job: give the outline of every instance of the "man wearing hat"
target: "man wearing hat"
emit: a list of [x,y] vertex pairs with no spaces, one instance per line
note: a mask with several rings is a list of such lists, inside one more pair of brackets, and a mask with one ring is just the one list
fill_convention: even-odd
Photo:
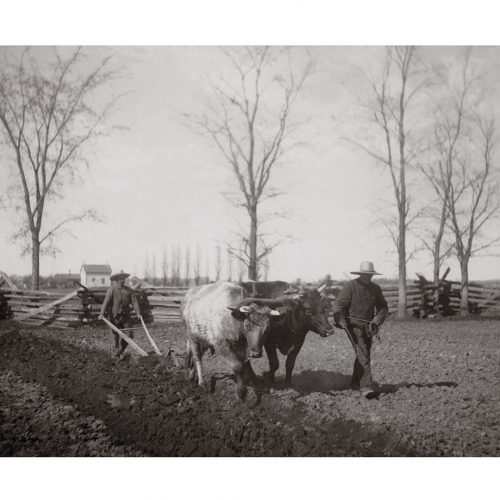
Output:
[[[133,327],[130,314],[130,304],[132,304],[137,316],[141,317],[139,304],[137,299],[133,292],[129,287],[125,286],[125,279],[131,275],[122,271],[115,274],[110,277],[111,285],[108,290],[101,308],[99,319],[101,319],[109,309],[109,313],[110,322],[120,329]],[[123,338],[120,345],[120,338],[118,334],[110,329],[114,336],[114,340],[116,351],[116,356],[119,357],[123,354],[128,344]],[[133,331],[129,330],[126,334],[133,339]]]
[[377,334],[388,313],[387,303],[383,296],[380,286],[371,281],[374,275],[380,275],[374,269],[373,262],[365,261],[360,264],[360,270],[351,272],[351,274],[358,274],[358,278],[347,282],[336,299],[333,308],[333,313],[336,323],[346,331],[353,346],[356,357],[351,382],[352,388],[359,388],[361,395],[369,399],[376,397],[378,393],[374,390],[371,369],[371,356],[372,336]]

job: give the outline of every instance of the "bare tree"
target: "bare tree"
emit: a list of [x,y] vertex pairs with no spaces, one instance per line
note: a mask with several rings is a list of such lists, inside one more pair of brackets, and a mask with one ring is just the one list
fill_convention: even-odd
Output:
[[245,262],[248,268],[248,278],[257,281],[259,264],[264,257],[270,253],[277,243],[264,243],[259,250],[259,241],[263,241],[261,228],[264,202],[281,194],[271,183],[274,171],[281,165],[282,156],[291,146],[289,140],[298,123],[291,123],[291,112],[312,66],[310,58],[301,69],[295,69],[291,48],[243,47],[232,49],[225,49],[224,54],[230,68],[230,75],[210,82],[204,99],[206,111],[203,116],[189,119],[200,127],[201,131],[209,136],[222,155],[234,176],[234,190],[225,195],[235,207],[244,208],[249,218],[248,235],[243,237],[245,244],[243,253],[238,253],[239,247],[230,248],[232,252]]
[[426,228],[420,237],[423,247],[431,253],[433,262],[433,282],[435,286],[435,302],[437,306],[439,296],[440,270],[445,260],[452,255],[455,245],[453,239],[449,241],[445,238],[447,223],[449,219],[449,199],[455,163],[461,143],[467,135],[467,123],[477,102],[473,88],[474,78],[469,69],[470,57],[470,50],[466,49],[459,79],[452,73],[453,67],[448,68],[448,81],[444,88],[444,92],[435,105],[435,120],[432,144],[429,148],[430,156],[428,161],[419,165],[421,171],[424,175],[432,188],[434,199],[428,205],[424,219]]
[[189,245],[185,246],[184,256],[185,276],[186,287],[187,286],[189,286],[190,275],[191,271],[191,254]]
[[217,243],[216,249],[216,253],[215,274],[215,280],[218,281],[221,279],[222,265],[222,251],[220,243]]
[[155,285],[156,285],[157,270],[156,261],[156,255],[154,251],[153,251],[152,255],[151,264],[151,276],[152,284]]
[[147,252],[145,256],[145,258],[143,270],[143,277],[146,282],[149,282],[150,278],[150,273],[151,275],[150,269],[149,252]]
[[268,256],[267,255],[262,265],[263,269],[263,280],[266,281],[268,280],[270,265]]
[[[433,149],[435,153],[434,163],[421,168],[433,188],[439,203],[439,214],[435,214],[438,223],[434,236],[432,248],[434,263],[434,282],[439,283],[439,269],[442,262],[453,251],[458,259],[461,271],[461,314],[468,314],[468,266],[472,256],[494,245],[500,239],[494,237],[487,239],[484,234],[484,228],[498,213],[498,199],[496,192],[497,171],[492,167],[491,156],[495,141],[495,129],[493,119],[485,119],[484,106],[484,86],[481,80],[480,73],[472,63],[472,52],[469,48],[464,51],[463,61],[457,69],[456,63],[448,67],[448,84],[442,97],[436,108],[436,119]],[[447,227],[452,237],[452,244],[446,242],[444,248],[440,247]]]
[[210,281],[211,272],[210,263],[210,256],[208,252],[206,254],[206,265],[205,270],[206,268],[206,273],[207,283],[211,282]]
[[201,251],[199,243],[196,246],[196,250],[194,264],[194,271],[193,269],[195,285],[199,285],[201,282],[201,278],[200,280],[201,274],[200,264],[201,260]]
[[64,59],[56,48],[50,54],[51,62],[40,64],[31,51],[26,48],[19,57],[4,52],[5,60],[0,68],[0,128],[4,136],[7,150],[12,154],[17,173],[16,185],[25,215],[23,226],[15,236],[23,241],[23,251],[32,255],[32,288],[39,289],[40,253],[44,250],[55,252],[55,235],[74,222],[89,217],[96,218],[96,213],[90,210],[75,214],[61,216],[51,227],[45,228],[47,207],[51,199],[62,196],[64,186],[73,179],[84,160],[84,146],[104,133],[105,127],[116,100],[112,98],[102,106],[92,100],[96,92],[109,84],[117,75],[109,69],[110,59],[106,58],[89,71],[83,71],[80,64],[86,56],[81,49],[77,49]]
[[179,245],[172,245],[170,255],[171,260],[171,264],[170,269],[171,267],[172,284],[178,287],[181,283],[181,263],[182,259],[181,254],[181,250]]
[[[238,271],[238,281],[242,283],[245,272],[245,263],[242,259],[238,259],[237,257]],[[241,248],[239,254],[241,255],[243,250]]]
[[474,123],[472,142],[468,144],[462,155],[456,159],[448,200],[450,215],[450,225],[455,238],[455,249],[461,271],[461,315],[467,315],[469,311],[469,298],[468,294],[469,282],[468,268],[471,257],[491,247],[500,241],[500,237],[485,238],[484,228],[497,217],[499,209],[498,190],[498,170],[492,165],[492,153],[496,141],[494,120],[478,116]]
[[161,266],[162,276],[162,283],[165,287],[168,283],[168,268],[169,270],[167,251],[166,247],[163,247],[162,256],[162,262]]
[[379,164],[386,168],[390,176],[397,216],[383,221],[397,250],[398,258],[399,283],[398,318],[405,318],[407,311],[406,278],[406,267],[408,259],[406,242],[408,229],[413,222],[420,216],[420,212],[412,213],[412,199],[408,190],[407,172],[416,157],[416,146],[410,142],[412,134],[409,115],[417,95],[427,83],[421,72],[416,69],[415,54],[416,49],[412,47],[395,47],[386,49],[381,76],[371,77],[366,71],[362,71],[370,90],[370,101],[364,104],[368,115],[371,119],[377,135],[376,139],[369,143],[351,139],[349,140],[365,151]]
[[227,273],[227,280],[232,282],[233,278],[233,263],[234,257],[228,247],[227,249],[226,255]]

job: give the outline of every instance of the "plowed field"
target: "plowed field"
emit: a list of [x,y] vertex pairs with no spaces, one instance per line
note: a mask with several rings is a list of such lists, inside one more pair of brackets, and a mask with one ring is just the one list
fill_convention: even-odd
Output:
[[[266,386],[263,381],[249,391],[247,401],[239,402],[234,395],[234,383],[224,362],[217,354],[205,356],[205,369],[212,378],[213,392],[207,392],[187,382],[182,368],[175,363],[180,357],[138,356],[134,353],[119,362],[111,356],[111,339],[108,330],[84,328],[64,332],[41,328],[27,328],[4,321],[0,325],[0,456],[407,456],[500,456],[500,432],[499,415],[500,320],[423,321],[387,321],[382,332],[382,343],[375,342],[373,350],[373,372],[382,393],[377,400],[365,400],[349,388],[353,357],[352,349],[344,333],[337,330],[334,336],[324,339],[310,332],[295,366],[293,388],[283,388],[283,357],[275,388]],[[162,350],[173,347],[182,353],[185,345],[183,325],[151,325],[150,330]],[[266,368],[266,357],[251,362],[258,375]],[[146,335],[138,331],[135,339],[146,351],[150,350]]]

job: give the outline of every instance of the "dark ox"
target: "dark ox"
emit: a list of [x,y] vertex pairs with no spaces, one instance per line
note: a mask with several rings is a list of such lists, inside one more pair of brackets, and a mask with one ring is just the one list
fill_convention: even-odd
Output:
[[266,305],[255,304],[255,299],[245,298],[247,294],[243,288],[230,282],[219,282],[193,288],[189,290],[182,305],[182,314],[187,330],[186,366],[189,378],[194,381],[197,376],[199,386],[204,386],[202,367],[202,357],[205,351],[209,349],[222,355],[235,375],[237,383],[237,396],[241,399],[245,398],[248,384],[252,382],[255,376],[249,361],[249,357],[257,358],[262,356],[262,349],[266,335],[269,330],[271,316],[277,316],[281,313]]
[[280,297],[289,292],[291,289],[290,285],[286,282],[282,281],[268,281],[262,282],[250,281],[237,283],[241,286],[246,290],[251,297],[258,298],[275,298]]
[[292,385],[292,374],[297,356],[304,342],[306,335],[310,330],[325,338],[333,333],[333,328],[328,321],[324,301],[317,290],[301,291],[295,295],[255,299],[256,303],[274,308],[281,312],[281,316],[271,322],[270,328],[264,344],[269,363],[269,371],[265,375],[269,382],[274,383],[275,379],[275,373],[279,367],[277,349],[286,357],[285,366],[286,370],[285,379],[285,385]]

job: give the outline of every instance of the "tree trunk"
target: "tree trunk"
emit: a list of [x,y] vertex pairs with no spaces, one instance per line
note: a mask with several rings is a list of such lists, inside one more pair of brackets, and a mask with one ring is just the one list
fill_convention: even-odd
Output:
[[433,265],[433,282],[434,286],[433,303],[433,307],[435,315],[440,316],[439,297],[440,289],[439,291],[440,271],[440,238],[436,240],[434,248]]
[[40,280],[40,266],[39,268],[40,260],[40,244],[39,240],[38,235],[33,235],[32,238],[32,290],[39,290]]
[[460,312],[460,316],[469,316],[469,310],[468,287],[469,283],[468,274],[468,259],[465,259],[460,262],[461,272],[461,297]]
[[257,206],[252,206],[250,213],[250,218],[251,226],[250,224],[249,247],[249,251],[250,259],[249,257],[248,276],[249,280],[258,281],[258,273],[257,250]]
[[400,222],[400,229],[398,250],[399,268],[399,283],[398,306],[398,318],[403,319],[407,316],[407,304],[406,281],[406,256],[405,233],[405,221],[402,219]]

